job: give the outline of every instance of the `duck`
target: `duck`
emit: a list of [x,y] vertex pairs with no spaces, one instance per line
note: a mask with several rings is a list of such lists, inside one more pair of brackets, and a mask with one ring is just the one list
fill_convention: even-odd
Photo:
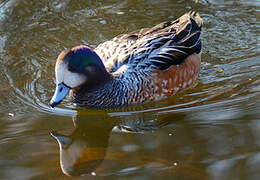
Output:
[[85,45],[81,45],[63,50],[59,55],[56,61],[55,67],[56,87],[54,94],[49,104],[53,108],[62,102],[62,101],[69,93],[72,98],[72,102],[78,106],[82,106],[88,108],[113,108],[160,100],[172,96],[193,86],[198,78],[200,71],[201,55],[202,47],[200,38],[203,21],[198,12],[191,11],[172,21],[163,22],[151,28],[144,28],[127,34],[123,34],[115,37],[111,40],[105,42],[92,49]]

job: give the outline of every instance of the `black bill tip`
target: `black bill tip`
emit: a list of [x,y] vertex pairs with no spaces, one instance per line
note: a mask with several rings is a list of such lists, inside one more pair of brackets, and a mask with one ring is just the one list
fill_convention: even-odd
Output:
[[53,108],[57,105],[60,104],[58,103],[60,102],[50,101],[49,106],[50,104],[51,108]]

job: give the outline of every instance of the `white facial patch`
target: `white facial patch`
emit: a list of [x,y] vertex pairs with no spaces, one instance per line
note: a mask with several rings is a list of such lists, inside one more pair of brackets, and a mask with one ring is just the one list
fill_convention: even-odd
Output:
[[73,88],[77,87],[81,85],[86,81],[86,77],[78,73],[72,72],[68,70],[68,64],[62,63],[57,63],[55,68],[56,78],[56,84],[63,83],[68,86],[72,88]]

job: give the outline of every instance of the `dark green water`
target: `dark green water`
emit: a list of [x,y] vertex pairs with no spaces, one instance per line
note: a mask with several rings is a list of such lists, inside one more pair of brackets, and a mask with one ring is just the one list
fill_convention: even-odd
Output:
[[[259,31],[260,27],[260,2],[256,0],[199,0],[198,5],[191,1],[175,0],[146,1],[142,0],[104,1],[66,0],[40,1],[0,0],[0,162],[0,179],[164,179],[249,179],[255,180],[260,179],[260,45]],[[49,109],[48,103],[55,89],[54,66],[58,54],[65,48],[83,44],[93,47],[122,33],[126,33],[144,27],[150,27],[163,21],[174,19],[192,9],[197,9],[204,20],[202,40],[203,44],[202,70],[196,86],[167,100],[121,109],[99,111],[77,108],[67,99],[58,109]],[[76,164],[74,169],[67,169],[69,174],[95,172],[81,177],[68,177],[61,170],[58,144],[50,134],[51,130],[70,137],[64,138],[67,143],[65,155],[70,153],[79,158],[76,163],[72,160],[63,161],[64,165]]]

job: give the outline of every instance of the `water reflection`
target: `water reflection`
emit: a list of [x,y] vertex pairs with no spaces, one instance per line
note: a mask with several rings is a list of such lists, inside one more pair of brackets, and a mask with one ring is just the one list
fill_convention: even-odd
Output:
[[142,133],[156,130],[170,123],[171,120],[167,118],[163,119],[160,118],[160,120],[148,115],[145,116],[141,115],[130,116],[127,118],[122,118],[122,119],[113,117],[113,118],[108,115],[98,116],[79,112],[77,116],[72,118],[74,129],[69,135],[64,135],[55,131],[51,132],[51,136],[53,136],[57,141],[59,145],[60,151],[60,165],[63,173],[69,176],[77,176],[85,174],[89,174],[93,172],[102,162],[105,158],[109,140],[110,135],[112,131],[117,132],[127,132]]
[[[231,108],[227,105],[210,106],[199,109],[193,109],[188,112],[182,113],[168,112],[167,114],[145,113],[141,113],[115,117],[103,112],[99,114],[94,112],[78,111],[77,117],[73,118],[73,123],[74,129],[68,136],[53,131],[52,135],[58,140],[60,147],[60,165],[64,174],[71,176],[75,176],[89,174],[93,172],[100,176],[108,176],[124,174],[132,174],[137,172],[159,172],[169,176],[202,179],[213,178],[222,179],[226,177],[231,177],[233,172],[242,161],[258,164],[258,159],[252,158],[257,155],[257,151],[254,138],[258,137],[259,123],[246,114],[248,109],[257,112],[258,104],[253,104],[249,106],[238,103]],[[251,165],[247,165],[251,172],[257,174],[257,168]],[[245,178],[249,176],[247,168],[243,168]],[[189,174],[182,173],[188,168]],[[153,176],[144,173],[146,178]],[[252,134],[251,129],[255,129],[255,135]],[[120,150],[112,145],[116,145]],[[123,169],[116,170],[119,167]],[[125,164],[127,167],[123,168]]]
[[78,115],[77,117],[73,119],[74,128],[73,132],[69,135],[63,135],[56,132],[52,132],[51,135],[58,141],[60,150],[60,162],[61,168],[64,174],[71,176],[91,173],[91,172],[95,170],[103,160],[105,156],[109,138],[110,133],[114,126],[114,121],[100,121],[99,119],[97,123],[97,117],[87,116],[82,116]]

